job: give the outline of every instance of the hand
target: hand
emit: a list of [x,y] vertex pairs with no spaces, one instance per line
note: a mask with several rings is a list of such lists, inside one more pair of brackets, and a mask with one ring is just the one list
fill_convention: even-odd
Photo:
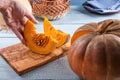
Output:
[[36,24],[37,23],[39,22],[34,18],[35,17],[31,14],[33,13],[31,13],[24,7],[22,7],[24,6],[20,4],[16,1],[12,1],[11,3],[5,10],[1,11],[6,22],[6,23],[11,30],[12,28],[12,30],[17,36],[21,41],[24,45],[25,43],[25,42],[23,34],[24,26],[26,22],[28,19],[32,21],[32,22]]

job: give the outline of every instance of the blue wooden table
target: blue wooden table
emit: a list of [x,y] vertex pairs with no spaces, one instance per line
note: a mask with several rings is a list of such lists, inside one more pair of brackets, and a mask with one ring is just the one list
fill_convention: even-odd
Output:
[[[70,68],[67,61],[67,57],[64,57],[50,63],[34,70],[21,76],[17,75],[15,71],[10,67],[2,57],[0,57],[0,80],[23,80],[40,79],[57,79],[61,80],[62,79],[75,80],[79,80],[80,78],[75,74],[74,73]],[[75,30],[79,27],[87,23],[92,22],[98,22],[107,19],[120,19],[120,13],[115,14],[111,15],[99,15],[91,13],[87,11],[81,7],[77,6],[71,6],[71,10],[70,11],[67,15],[60,19],[56,21],[51,21],[52,24],[58,29],[60,29],[68,33],[72,36]],[[10,31],[1,31],[0,34],[0,48],[3,48],[20,42],[18,38]],[[39,19],[39,24],[36,25],[39,32],[43,32],[43,20]]]

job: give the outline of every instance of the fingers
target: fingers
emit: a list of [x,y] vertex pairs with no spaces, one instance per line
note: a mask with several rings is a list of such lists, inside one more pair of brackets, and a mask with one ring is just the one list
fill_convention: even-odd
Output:
[[25,43],[25,41],[23,37],[23,34],[21,34],[22,32],[20,30],[12,29],[13,31],[17,36],[24,45]]
[[36,24],[37,22],[38,24],[38,22],[32,14],[33,13],[31,13],[27,10],[21,6],[16,3],[17,4],[15,4],[12,6],[6,9],[5,14],[3,14],[5,20],[7,24],[12,30],[21,41],[24,45],[25,43],[25,41],[23,36],[23,32],[24,26],[28,19],[32,21],[32,22]]
[[23,26],[21,27],[24,27],[28,19],[29,18],[23,17],[25,18],[21,19],[21,21],[20,21]]
[[[16,0],[14,6],[12,8],[13,9],[13,12],[12,13],[14,13],[14,18],[19,19],[19,20],[23,19],[24,17],[27,17],[29,20],[31,20],[33,23],[37,24],[38,22],[34,17],[32,14],[29,10],[28,10],[23,6],[19,3]],[[22,22],[24,24],[25,22]],[[18,11],[16,12],[16,11]],[[24,19],[25,20],[25,19]],[[23,20],[22,20],[23,21]]]
[[[24,27],[20,22],[21,21],[16,22],[18,27],[18,28],[13,27],[16,29],[14,32],[21,41],[24,45],[25,44],[24,35],[23,33]],[[15,31],[16,31],[16,32],[15,33]]]
[[7,24],[16,35],[20,40],[24,45],[25,43],[25,41],[23,35],[23,28],[21,24],[20,25],[19,21],[15,21],[17,22],[14,22]]
[[23,37],[22,31],[15,29],[17,28],[12,28],[12,30],[17,36],[24,45],[25,43],[25,41]]
[[35,18],[30,12],[27,12],[26,11],[25,16],[34,23],[36,24],[39,23]]

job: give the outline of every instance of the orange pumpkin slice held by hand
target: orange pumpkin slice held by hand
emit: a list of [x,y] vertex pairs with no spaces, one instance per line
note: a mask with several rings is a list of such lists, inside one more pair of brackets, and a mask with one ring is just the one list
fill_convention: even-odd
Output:
[[55,49],[57,45],[57,41],[50,36],[46,35],[42,33],[38,33],[37,34],[36,29],[33,23],[29,20],[28,20],[25,26],[24,31],[24,38],[26,42],[27,48],[28,46],[30,50],[31,49],[33,52],[41,54],[48,54],[53,50]]
[[[53,51],[56,47],[60,47],[62,45],[67,41],[66,39],[68,38],[68,34],[61,32],[55,29],[52,25],[47,25],[50,24],[50,23],[45,17],[44,24],[44,33],[37,33],[36,30],[35,26],[29,19],[25,25],[24,32],[24,38],[26,42],[27,47],[32,51],[36,53],[43,54],[48,54]],[[51,31],[49,28],[49,27],[52,29]],[[49,34],[50,33],[52,34]]]

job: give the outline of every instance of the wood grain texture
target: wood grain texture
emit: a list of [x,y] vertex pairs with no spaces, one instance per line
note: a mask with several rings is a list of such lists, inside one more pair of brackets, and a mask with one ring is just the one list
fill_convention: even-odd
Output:
[[51,53],[47,55],[43,55],[34,53],[28,48],[21,43],[19,43],[14,45],[13,45],[6,48],[1,49],[0,52],[0,53],[2,56],[10,65],[19,75],[21,75],[34,69],[43,65],[59,58],[65,55],[65,54],[69,48],[70,44],[68,43],[67,43],[64,45],[58,48],[57,48],[51,52]]

